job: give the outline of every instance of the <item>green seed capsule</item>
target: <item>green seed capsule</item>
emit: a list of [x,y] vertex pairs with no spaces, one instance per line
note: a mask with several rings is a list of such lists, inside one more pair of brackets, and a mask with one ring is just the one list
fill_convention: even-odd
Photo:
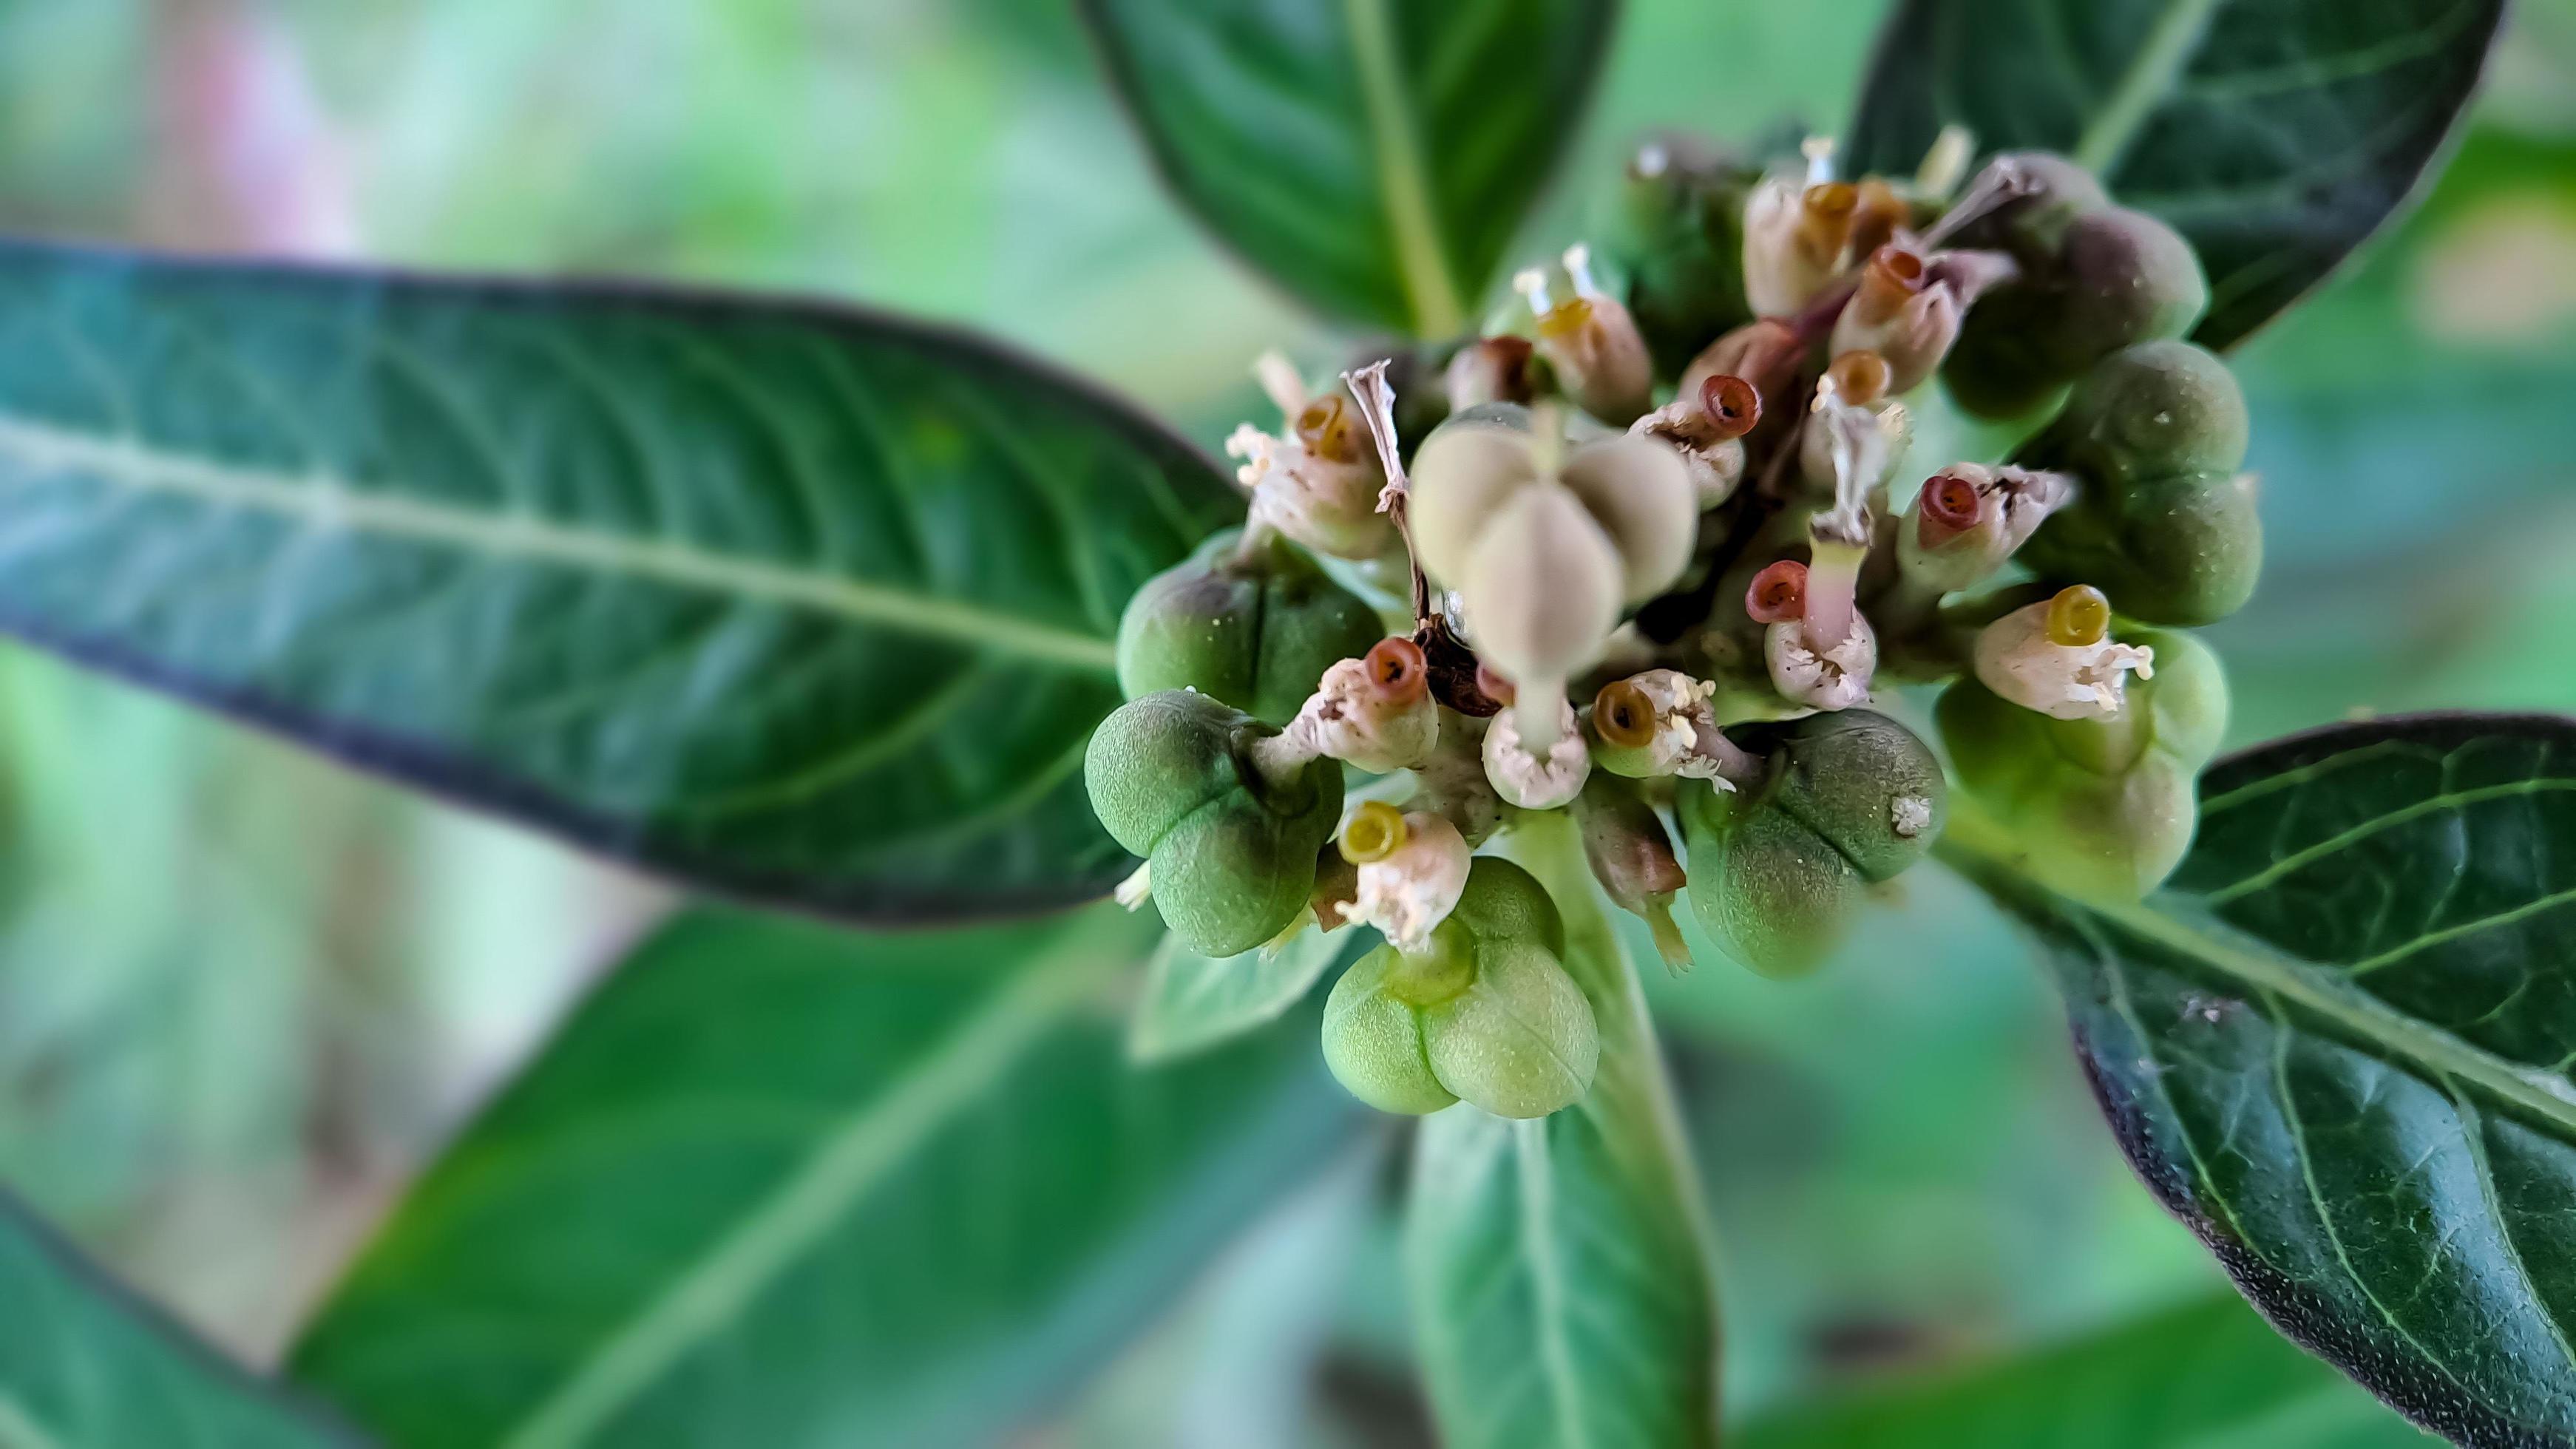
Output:
[[2216,657],[2186,634],[2157,630],[2122,631],[2121,642],[2154,649],[2154,676],[2129,680],[2123,710],[2107,718],[2060,720],[2022,708],[1995,695],[1972,676],[1954,682],[1940,700],[1935,714],[1963,790],[2027,845],[2030,868],[2051,884],[2083,898],[2110,901],[2137,900],[2165,879],[2187,851],[2196,821],[2196,774],[2221,744],[2228,708],[2226,681]]
[[1561,964],[1562,928],[1552,904],[1534,878],[1506,861],[1477,859],[1461,902],[1423,950],[1408,955],[1387,944],[1365,956],[1337,982],[1326,1007],[1322,1043],[1328,1066],[1353,1094],[1384,1111],[1421,1115],[1463,1100],[1502,1117],[1536,1118],[1568,1106],[1588,1090],[1598,1055],[1597,1028],[1588,1002]]
[[1308,908],[1315,882],[1317,854],[1334,834],[1344,794],[1340,766],[1332,760],[1310,760],[1285,781],[1272,783],[1252,760],[1252,748],[1278,732],[1252,717],[1203,695],[1175,690],[1147,695],[1115,711],[1094,734],[1086,756],[1085,776],[1095,813],[1120,846],[1148,860],[1152,895],[1167,925],[1193,950],[1212,957],[1231,956],[1268,942]]
[[1724,792],[1699,782],[1686,783],[1675,800],[1687,847],[1688,893],[1703,926],[1741,962],[1768,975],[1797,975],[1819,965],[1848,933],[1865,898],[1867,885],[1893,878],[1919,860],[1937,837],[1946,814],[1947,788],[1938,761],[1917,737],[1896,721],[1863,709],[1813,715],[1766,730],[1745,730],[1741,739],[1751,749],[1768,747],[1769,769],[1762,783],[1751,792]]
[[2185,340],[2161,339],[2126,348],[2100,361],[2077,382],[2058,418],[2021,448],[2015,460],[2028,467],[2069,471],[2112,486],[2187,473],[2233,473],[2244,465],[2250,423],[2242,391],[2228,366],[2214,354]]
[[2025,261],[2023,277],[1992,290],[1970,311],[1942,374],[1960,405],[1985,417],[2016,418],[2037,409],[2101,358],[2139,342],[2183,336],[2207,307],[2207,283],[2197,258],[2178,232],[2146,213],[2114,208],[2081,214],[2068,223],[2053,257]]
[[1115,661],[1122,691],[1130,700],[1165,689],[1192,689],[1277,725],[1293,717],[1331,663],[1366,652],[1383,631],[1375,611],[1324,573],[1300,548],[1275,535],[1245,554],[1238,529],[1211,536],[1187,561],[1151,579],[1132,597],[1120,619]]

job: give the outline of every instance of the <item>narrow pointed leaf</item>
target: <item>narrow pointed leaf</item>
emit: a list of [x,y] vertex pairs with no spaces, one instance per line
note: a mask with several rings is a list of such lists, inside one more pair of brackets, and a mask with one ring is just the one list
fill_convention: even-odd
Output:
[[1425,1120],[1417,1145],[1405,1246],[1421,1361],[1448,1449],[1553,1449],[1567,1445],[1634,1445],[1644,1449],[1689,1449],[1717,1444],[1717,1306],[1704,1217],[1664,1071],[1638,986],[1562,816],[1532,816],[1519,829],[1529,865],[1547,883],[1567,917],[1567,964],[1593,1005],[1602,1039],[1596,1082],[1584,1100],[1545,1119],[1513,1123],[1461,1103]]
[[361,1441],[227,1362],[102,1274],[4,1192],[0,1194],[0,1444],[13,1449],[139,1449],[143,1446],[211,1445],[229,1449],[354,1449]]
[[2170,886],[2142,906],[2085,906],[2041,893],[2012,871],[2013,845],[1977,816],[1956,816],[1944,848],[2036,928],[2057,963],[2082,1056],[2122,1146],[2156,1194],[2206,1241],[2246,1295],[2287,1331],[2417,1421],[2465,1445],[2523,1447],[2576,1440],[2576,889],[2576,721],[2535,717],[2430,716],[2342,726],[2284,740],[2223,762],[2206,779],[2201,837]]
[[1618,15],[1615,0],[1500,0],[1464,7],[1447,0],[1082,0],[1080,10],[1169,188],[1223,241],[1295,296],[1336,316],[1425,336],[1450,335],[1471,319],[1514,235],[1578,126]]
[[463,800],[547,826],[602,851],[740,894],[866,918],[926,918],[1057,905],[1103,893],[1128,864],[1091,818],[1078,773],[1088,729],[1117,702],[1111,643],[1125,597],[1239,507],[1201,455],[1080,384],[970,339],[846,308],[617,289],[520,286],[163,261],[0,244],[0,628]]
[[685,919],[642,948],[573,1019],[554,1044],[433,1169],[364,1256],[294,1355],[299,1376],[406,1449],[613,1444],[629,1449],[970,1444],[1001,1439],[1112,1355],[1234,1235],[1350,1140],[1358,1115],[1319,1065],[1313,1014],[1176,1067],[1138,1070],[1124,1059],[1114,989],[1149,949],[1151,925],[1109,907],[1043,925],[870,937],[713,913]]
[[1858,167],[1910,174],[1943,125],[1966,126],[1982,152],[2037,148],[2070,154],[2104,176],[2118,201],[2157,214],[2192,240],[2210,274],[2211,307],[2196,336],[2214,349],[2234,344],[2308,290],[2399,209],[2452,130],[2479,77],[2504,8],[2500,0],[1904,0],[1885,30],[1864,89],[1850,154]]
[[1136,1060],[1148,1063],[1173,1060],[1214,1046],[1275,1020],[1303,1000],[1334,962],[1355,958],[1364,942],[1375,939],[1365,931],[1345,931],[1330,935],[1308,929],[1274,952],[1254,951],[1230,958],[1211,958],[1192,952],[1168,935],[1153,956],[1130,1025],[1128,1047]]
[[1739,1449],[1952,1449],[1962,1445],[2013,1446],[2017,1449],[2389,1449],[2429,1449],[2432,1440],[2279,1335],[2245,1304],[2230,1298],[2179,1307],[2072,1341],[1902,1386],[1844,1395],[1765,1416],[1730,1440]]

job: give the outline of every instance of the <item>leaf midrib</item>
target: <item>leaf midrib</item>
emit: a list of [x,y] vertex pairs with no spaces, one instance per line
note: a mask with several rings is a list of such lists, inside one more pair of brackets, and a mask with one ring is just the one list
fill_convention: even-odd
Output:
[[1419,336],[1444,337],[1462,326],[1465,307],[1456,278],[1452,276],[1428,186],[1422,139],[1407,96],[1388,0],[1345,0],[1345,17],[1371,133],[1376,141],[1374,158],[1400,272]]
[[2108,175],[2191,56],[2206,25],[2222,0],[2170,0],[2102,106],[2087,122],[2070,156],[2095,174]]
[[2520,1067],[2446,1032],[2427,1025],[2355,989],[2323,979],[2316,968],[2271,949],[2213,919],[2176,916],[2144,902],[2110,904],[2070,899],[2022,869],[2023,853],[2013,848],[2003,827],[1957,799],[1937,852],[1970,870],[2008,874],[2074,911],[2086,913],[2202,964],[2256,992],[2265,992],[2417,1064],[2438,1077],[2476,1088],[2549,1126],[2567,1140],[2576,1141],[2576,1105],[2545,1074]]
[[18,462],[36,478],[65,473],[96,478],[113,487],[187,497],[223,507],[257,510],[324,530],[342,530],[538,562],[817,610],[888,628],[1004,652],[1065,668],[1113,674],[1116,656],[1112,640],[965,603],[821,572],[710,551],[685,542],[581,529],[527,513],[471,510],[365,487],[324,471],[295,474],[223,463],[164,450],[129,437],[95,436],[0,414],[0,461]]
[[940,1125],[975,1100],[976,1093],[1003,1077],[1125,959],[1100,947],[1102,930],[1077,928],[948,1032],[940,1044],[915,1062],[899,1085],[867,1100],[819,1140],[801,1170],[781,1182],[559,1382],[558,1387],[497,1441],[505,1449],[567,1449],[585,1443],[683,1356],[722,1331],[738,1312],[826,1234]]

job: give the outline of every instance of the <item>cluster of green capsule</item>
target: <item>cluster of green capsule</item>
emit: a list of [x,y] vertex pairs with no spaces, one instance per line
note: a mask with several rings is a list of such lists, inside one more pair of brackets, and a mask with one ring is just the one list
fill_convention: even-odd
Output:
[[[1581,1098],[1599,1052],[1592,1004],[1567,968],[1558,908],[1528,871],[1483,849],[1535,812],[1568,811],[1604,893],[1645,920],[1676,969],[1692,954],[1672,907],[1685,898],[1707,941],[1751,969],[1784,977],[1814,968],[1847,934],[1875,891],[1928,853],[1960,793],[2013,832],[2055,884],[2094,897],[2135,897],[2171,871],[2192,832],[2194,779],[2225,725],[2226,685],[2213,657],[2183,630],[2229,614],[2249,596],[2261,561],[2241,395],[2223,362],[2186,340],[2208,297],[2190,246],[2059,157],[2004,155],[1970,179],[1949,141],[1914,178],[1834,179],[1829,146],[1772,175],[1659,144],[1639,156],[1608,234],[1609,286],[1584,247],[1517,280],[1518,299],[1472,338],[1401,354],[1318,387],[1274,359],[1261,372],[1283,421],[1230,439],[1251,516],[1135,595],[1118,635],[1124,705],[1094,735],[1085,772],[1102,823],[1146,864],[1123,895],[1152,901],[1183,944],[1221,958],[1356,924],[1384,936],[1333,988],[1324,1054],[1352,1092],[1386,1111],[1424,1113],[1463,1101],[1504,1117],[1542,1116]],[[1910,467],[1913,415],[1936,392],[2021,439],[1999,459]],[[1949,766],[1900,718],[1899,684],[1944,685],[1933,710]]]

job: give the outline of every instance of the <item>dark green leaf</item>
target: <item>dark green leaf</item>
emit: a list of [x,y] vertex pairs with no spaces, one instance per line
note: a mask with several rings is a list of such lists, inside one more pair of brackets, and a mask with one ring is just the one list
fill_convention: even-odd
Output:
[[847,309],[609,289],[556,289],[168,262],[0,246],[0,628],[279,729],[358,763],[557,829],[601,850],[764,899],[873,918],[919,918],[1060,904],[1103,892],[1129,865],[1091,818],[1078,771],[1089,728],[1117,702],[1110,641],[1126,595],[1238,508],[1202,456],[1081,385],[967,339]]
[[624,1449],[969,1444],[1001,1436],[1114,1352],[1238,1230],[1349,1140],[1357,1112],[1321,1068],[1313,1013],[1181,1066],[1140,1071],[1124,1061],[1114,990],[1150,946],[1151,924],[1108,907],[1041,926],[863,937],[749,918],[701,914],[670,928],[625,964],[539,1061],[426,1177],[297,1350],[298,1373],[405,1448],[614,1444]]
[[2576,721],[2537,717],[2430,716],[2337,727],[2271,744],[2218,765],[2207,777],[2201,838],[2169,887],[2144,905],[2085,906],[2043,895],[2012,870],[2013,844],[1979,815],[1955,814],[1944,847],[2038,930],[2057,960],[2082,1056],[2125,1151],[2160,1198],[2207,1242],[2243,1290],[2287,1331],[2421,1423],[2469,1445],[2566,1444],[2576,1429],[2576,1011]]
[[108,1282],[7,1194],[0,1194],[0,1444],[12,1449],[138,1449],[203,1445],[229,1449],[307,1449],[360,1442],[225,1362],[117,1285]]
[[1143,990],[1131,1018],[1128,1042],[1131,1055],[1140,1062],[1161,1062],[1189,1055],[1270,1022],[1297,1004],[1336,960],[1356,956],[1363,942],[1375,939],[1363,931],[1329,935],[1309,929],[1275,952],[1255,951],[1231,958],[1209,958],[1190,951],[1168,935],[1149,963]]
[[1731,1441],[1740,1449],[1951,1449],[1963,1445],[2052,1449],[2421,1449],[2426,1437],[2298,1349],[2234,1298],[2185,1306],[2068,1343],[1920,1383],[1789,1410],[1753,1423]]
[[1617,0],[1496,0],[1466,7],[1444,0],[1082,0],[1081,10],[1167,184],[1219,237],[1299,298],[1337,315],[1425,336],[1447,336],[1468,323],[1517,229],[1578,126],[1618,14]]
[[1693,1175],[1642,996],[1563,816],[1532,815],[1514,836],[1566,915],[1568,965],[1593,1005],[1601,1035],[1601,1060],[1592,1091],[1578,1104],[1539,1121],[1508,1122],[1461,1103],[1426,1120],[1418,1144],[1405,1242],[1423,1369],[1448,1449],[1559,1449],[1567,1445],[1712,1446],[1717,1442],[1717,1318],[1713,1274]]
[[1905,0],[1882,37],[1852,138],[1855,167],[1909,174],[1944,124],[1967,126],[1981,150],[2046,149],[2069,154],[2104,176],[2119,200],[2159,215],[2191,238],[2210,274],[2211,308],[2196,337],[2210,347],[2231,346],[2319,281],[2399,207],[2442,144],[2477,81],[2504,6],[2500,0]]

